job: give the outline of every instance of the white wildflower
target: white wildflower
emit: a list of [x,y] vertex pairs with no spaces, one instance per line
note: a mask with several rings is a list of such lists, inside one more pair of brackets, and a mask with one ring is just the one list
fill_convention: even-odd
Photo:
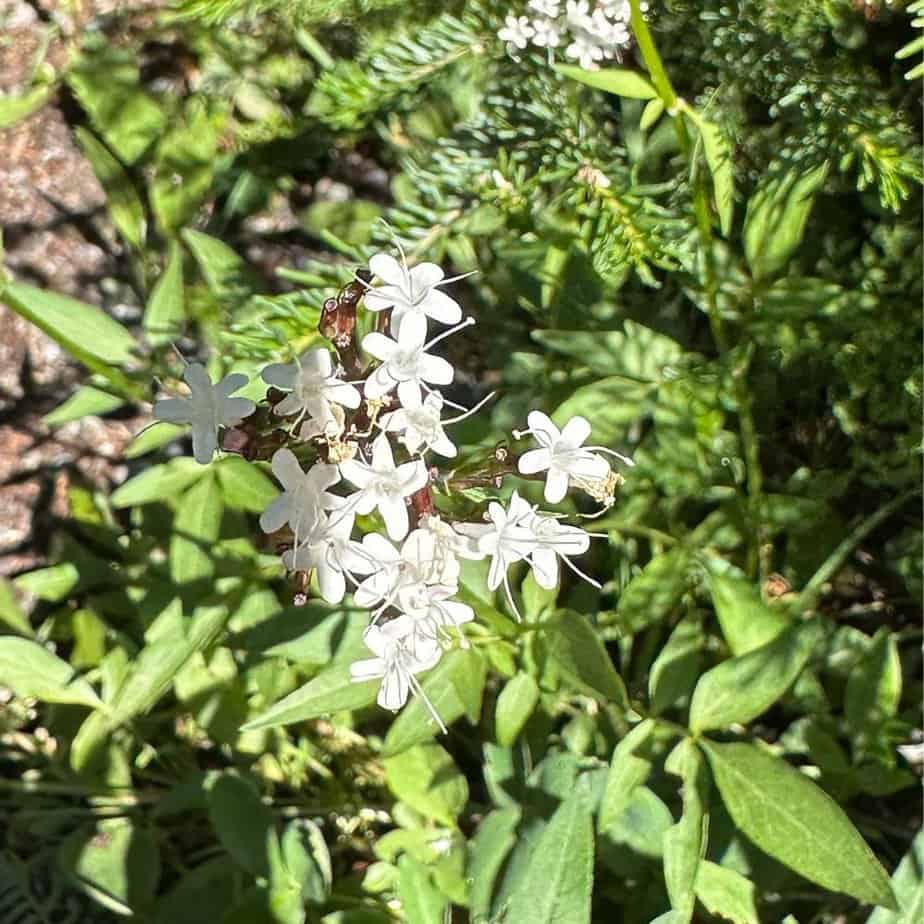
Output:
[[541,448],[526,452],[519,458],[518,469],[523,474],[533,474],[547,470],[544,496],[547,503],[557,503],[564,499],[571,481],[579,479],[583,481],[600,481],[606,479],[610,472],[609,464],[594,452],[605,452],[615,456],[628,465],[634,464],[628,458],[604,447],[584,447],[583,443],[590,437],[591,427],[588,421],[579,415],[573,418],[560,431],[547,415],[539,411],[532,411],[528,416],[529,430],[513,432],[516,439],[530,433],[535,437]]
[[533,44],[539,47],[556,48],[561,44],[562,34],[562,30],[558,23],[551,19],[538,19],[534,21],[534,27]]
[[427,389],[427,384],[444,385],[450,384],[454,377],[454,370],[451,364],[443,358],[429,354],[427,350],[445,337],[473,323],[473,319],[469,319],[426,343],[426,321],[423,315],[407,315],[394,339],[376,331],[365,336],[361,347],[382,363],[365,382],[365,397],[378,400],[396,388],[399,400],[404,408],[419,408],[422,403],[422,390]]
[[262,371],[262,377],[267,383],[290,393],[274,407],[274,412],[281,417],[296,414],[307,415],[325,424],[333,418],[331,403],[339,404],[349,408],[358,408],[361,401],[360,393],[353,385],[342,381],[335,375],[330,354],[324,347],[305,352],[297,362],[272,364]]
[[409,268],[402,252],[400,262],[388,254],[376,254],[369,260],[369,269],[378,277],[384,281],[385,285],[372,287],[367,290],[364,301],[365,307],[374,312],[392,309],[391,328],[394,333],[398,332],[405,317],[414,315],[431,318],[443,324],[456,324],[461,320],[462,312],[460,304],[438,288],[464,277],[445,278],[443,269],[434,263],[424,262]]
[[296,457],[289,449],[281,448],[272,457],[272,472],[285,489],[269,506],[260,517],[260,528],[267,533],[275,532],[288,524],[295,535],[297,545],[299,535],[312,528],[322,511],[334,505],[340,499],[326,493],[326,489],[338,483],[341,477],[336,466],[317,462],[307,472],[303,471]]
[[405,500],[426,485],[428,480],[427,469],[422,461],[416,460],[396,466],[387,436],[382,434],[373,441],[371,464],[355,459],[340,462],[340,471],[343,477],[360,489],[349,497],[350,508],[363,515],[369,514],[377,508],[382,516],[389,536],[394,540],[400,540],[406,536],[409,526],[409,519]]
[[508,14],[505,18],[505,25],[498,32],[499,38],[515,48],[521,50],[525,49],[534,33],[533,28],[528,17],[523,16],[517,17]]
[[559,15],[560,11],[560,0],[529,0],[528,4],[528,8],[540,16],[547,17],[553,19]]
[[193,457],[202,465],[210,462],[218,445],[217,435],[220,428],[235,426],[255,411],[256,406],[250,399],[230,396],[248,383],[248,377],[240,373],[231,373],[214,385],[202,364],[194,363],[186,366],[183,377],[190,390],[190,396],[159,399],[154,403],[153,414],[158,420],[179,424],[192,424]]

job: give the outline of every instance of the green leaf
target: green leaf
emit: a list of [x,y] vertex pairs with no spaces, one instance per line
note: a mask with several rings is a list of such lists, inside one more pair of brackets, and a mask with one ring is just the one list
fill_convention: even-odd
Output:
[[[422,688],[434,709],[447,727],[464,714],[472,722],[476,722],[480,714],[486,671],[483,655],[474,648],[453,650],[443,657],[439,664],[422,678]],[[426,704],[420,696],[415,696],[404,708],[391,726],[385,739],[383,753],[387,756],[397,754],[409,747],[432,738],[439,730]]]
[[642,73],[622,68],[605,68],[592,71],[574,65],[556,65],[555,69],[564,75],[594,88],[623,97],[637,99],[654,99],[658,94],[652,83]]
[[561,611],[544,625],[544,636],[549,658],[572,686],[584,690],[621,710],[628,710],[629,702],[625,686],[599,636],[588,620],[578,613],[567,611]]
[[146,908],[156,893],[161,871],[160,854],[157,845],[149,831],[122,817],[101,820],[94,829],[77,830],[62,843],[59,852],[59,862],[70,878],[95,901],[118,914],[134,916]]
[[665,881],[672,908],[678,913],[682,922],[690,922],[695,904],[695,886],[700,860],[705,851],[709,817],[707,809],[709,787],[704,758],[692,739],[683,739],[666,759],[665,770],[682,777],[683,812],[680,820],[666,831],[663,838],[663,853]]
[[880,907],[875,909],[865,924],[918,924],[924,917],[924,831],[919,831],[915,837],[909,850],[898,865],[891,879],[892,890],[898,901],[898,910],[891,910]]
[[189,430],[188,426],[170,424],[163,422],[157,422],[156,425],[152,425],[140,431],[126,448],[123,454],[125,458],[131,459],[137,458],[161,447],[185,435]]
[[66,423],[86,417],[106,414],[125,405],[125,399],[109,392],[89,385],[84,385],[53,411],[43,417],[43,423],[52,428],[60,426]]
[[731,145],[723,130],[717,125],[701,118],[697,123],[701,134],[706,161],[712,175],[715,201],[722,234],[727,237],[731,229],[734,203],[734,175]]
[[654,557],[628,584],[622,592],[617,603],[616,620],[619,626],[628,632],[635,633],[666,618],[677,605],[688,584],[687,574],[690,563],[690,554],[684,549],[678,548]]
[[148,468],[119,487],[111,496],[111,505],[116,508],[121,508],[171,500],[191,484],[203,478],[211,478],[211,472],[209,467],[201,465],[191,458],[181,457],[164,464]]
[[816,621],[791,626],[770,642],[741,656],[726,660],[701,676],[694,691],[690,708],[689,724],[692,731],[697,734],[706,730],[726,727],[736,723],[746,724],[769,708],[788,690],[802,671],[819,639],[820,629]]
[[90,369],[112,379],[113,366],[128,365],[134,361],[136,341],[125,328],[98,308],[68,297],[22,283],[12,282],[0,291],[0,298],[14,311],[44,331],[75,358]]
[[473,920],[487,919],[490,914],[495,881],[504,861],[516,842],[516,829],[521,817],[521,811],[516,805],[491,812],[482,820],[474,837],[469,843],[470,857],[466,872],[471,883],[470,904],[471,916]]
[[422,924],[442,924],[448,905],[448,900],[434,884],[426,866],[408,855],[403,855],[398,862],[399,873],[397,890],[407,921]]
[[182,250],[178,242],[174,240],[170,245],[167,262],[163,272],[154,287],[147,302],[143,319],[143,326],[150,344],[161,345],[170,342],[180,334],[185,320],[185,310],[182,265],[183,259]]
[[5,579],[0,576],[0,622],[15,632],[30,638],[34,636],[34,631],[27,616],[20,606],[14,594],[12,585]]
[[646,132],[656,124],[665,110],[664,102],[659,97],[651,100],[645,105],[640,122],[640,126],[641,131]]
[[701,626],[695,622],[683,620],[675,628],[653,663],[649,672],[648,688],[651,714],[657,715],[691,693],[698,677],[705,639]]
[[275,836],[273,815],[270,808],[263,803],[254,785],[231,773],[223,773],[214,780],[208,789],[207,802],[210,821],[221,844],[238,865],[254,876],[266,876],[268,872],[268,841],[271,834]]
[[60,703],[70,703],[97,708],[104,707],[102,702],[89,684],[78,676],[73,667],[38,643],[29,639],[3,635],[0,639],[0,676],[3,684],[11,689],[20,697],[31,697],[45,702]]
[[186,229],[182,233],[182,237],[196,261],[209,288],[215,295],[220,297],[242,289],[250,290],[256,288],[256,282],[251,271],[244,260],[229,247],[218,239],[197,231]]
[[68,83],[95,127],[124,164],[132,165],[162,132],[167,119],[166,111],[149,95],[141,89],[137,55],[128,49],[115,46],[101,37],[100,44],[71,63],[67,72]]
[[803,173],[794,169],[779,177],[774,177],[761,184],[748,203],[743,234],[747,261],[756,279],[765,279],[783,268],[801,242],[816,193],[821,189],[827,177],[829,163],[825,162]]
[[663,837],[673,824],[673,817],[662,799],[647,786],[641,785],[634,788],[629,799],[629,803],[616,819],[605,831],[607,839],[619,844],[625,844],[628,848],[642,856],[660,860],[663,855]]
[[19,95],[6,95],[0,96],[0,130],[11,127],[26,118],[42,106],[48,99],[53,89],[50,84],[35,87]]
[[591,895],[593,882],[594,842],[591,812],[585,794],[576,792],[559,806],[536,842],[530,854],[530,862],[513,892],[504,918],[505,924],[588,924],[591,920]]
[[496,739],[501,746],[510,746],[516,739],[538,703],[540,693],[538,685],[532,676],[524,672],[519,672],[507,682],[497,699],[495,715]]
[[229,456],[220,460],[214,465],[225,502],[230,508],[255,513],[262,513],[278,495],[279,491],[259,467],[237,456]]
[[697,871],[695,887],[696,896],[711,915],[725,919],[737,924],[760,924],[756,903],[756,888],[755,884],[735,870],[724,867],[701,858]]
[[316,904],[323,904],[329,896],[332,887],[333,877],[330,854],[322,831],[315,823],[307,819],[296,819],[287,826],[281,840],[281,860],[290,879],[297,886],[302,902],[306,901]]
[[448,826],[455,826],[457,818],[468,800],[468,784],[450,755],[438,744],[432,742],[415,746],[395,755],[384,759],[387,784],[396,797],[419,812]]
[[703,739],[700,744],[706,751],[717,787],[733,822],[756,846],[800,875],[828,889],[845,893],[861,901],[895,909],[896,905],[885,870],[837,803],[799,771],[750,744],[742,743],[719,744]]
[[655,724],[651,719],[646,719],[631,730],[619,743],[614,750],[599,811],[598,828],[600,832],[604,832],[616,822],[628,806],[636,789],[646,781],[650,773],[652,765],[650,761],[636,756],[635,751],[648,740],[655,728]]
[[114,225],[127,243],[136,251],[140,252],[144,247],[147,225],[144,207],[133,183],[117,159],[85,128],[78,126],[75,133],[81,148],[106,194],[106,205]]
[[60,564],[19,575],[13,581],[14,586],[19,590],[50,602],[57,602],[65,599],[78,584],[80,580],[80,572],[74,564],[69,562],[65,562]]
[[182,584],[210,578],[214,574],[215,566],[212,556],[212,549],[219,535],[223,509],[223,501],[221,491],[215,478],[210,474],[197,482],[183,494],[178,503],[179,508],[174,519],[174,532],[171,539],[169,555],[171,576],[175,583]]
[[707,567],[708,581],[717,616],[725,639],[734,655],[743,655],[766,644],[778,636],[792,622],[783,611],[769,607],[762,599],[758,589],[740,570],[728,565],[720,559],[710,559]]
[[248,731],[299,722],[335,712],[362,708],[374,703],[380,684],[378,680],[354,682],[350,679],[349,664],[341,664],[324,671],[304,685],[278,702],[268,710],[244,725],[241,731]]
[[886,722],[897,713],[902,691],[902,670],[895,636],[883,631],[876,636],[867,652],[848,675],[844,701],[844,710],[859,752],[866,752],[880,735]]

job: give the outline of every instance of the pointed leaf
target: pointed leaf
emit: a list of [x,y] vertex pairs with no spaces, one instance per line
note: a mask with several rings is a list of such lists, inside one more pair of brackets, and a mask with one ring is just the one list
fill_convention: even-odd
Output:
[[184,290],[182,271],[182,251],[178,242],[172,241],[170,247],[168,258],[164,271],[153,288],[146,306],[143,321],[143,325],[149,341],[155,345],[168,343],[179,335],[185,318]]
[[214,476],[210,474],[190,487],[179,501],[179,508],[174,520],[174,531],[169,551],[171,576],[175,583],[182,584],[210,578],[213,574],[215,566],[212,556],[212,549],[219,534],[223,509],[223,501],[220,488]]
[[648,740],[655,727],[655,723],[651,719],[646,719],[634,728],[619,742],[613,753],[598,817],[598,830],[604,832],[613,825],[628,806],[637,787],[645,782],[651,770],[651,761],[635,755],[635,751]]
[[886,873],[873,853],[836,802],[804,775],[783,761],[750,744],[742,743],[719,744],[703,739],[701,744],[707,754],[714,778],[728,812],[738,828],[762,850],[802,876],[826,888],[848,894],[862,901],[894,909],[896,905]]
[[592,87],[623,97],[637,99],[653,99],[658,96],[655,87],[642,73],[624,68],[607,68],[591,70],[572,65],[556,65],[556,70],[566,76]]
[[457,818],[468,800],[468,786],[465,777],[461,774],[451,756],[438,744],[432,742],[413,747],[383,761],[388,785],[397,798],[423,814],[449,826],[455,826]]
[[510,746],[516,739],[538,703],[540,691],[538,685],[532,676],[524,672],[519,672],[509,680],[498,697],[495,715],[495,726],[497,742],[503,746]]
[[70,703],[98,708],[103,707],[103,703],[89,684],[78,676],[73,667],[38,643],[29,639],[3,635],[0,639],[0,681],[21,697],[31,697],[45,702],[60,703]]
[[470,908],[473,921],[489,917],[496,878],[508,854],[516,842],[516,829],[521,817],[521,810],[514,806],[493,811],[482,820],[474,837],[469,843],[470,859],[466,872],[471,883]]
[[755,884],[735,870],[723,867],[715,863],[702,859],[699,864],[696,879],[696,896],[711,915],[725,919],[737,924],[760,924],[756,906],[756,888]]

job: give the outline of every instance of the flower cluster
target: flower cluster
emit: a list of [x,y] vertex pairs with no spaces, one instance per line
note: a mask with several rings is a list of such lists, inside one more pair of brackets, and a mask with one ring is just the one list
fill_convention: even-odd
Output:
[[[503,445],[465,464],[465,477],[440,476],[427,457],[455,458],[458,450],[445,428],[475,412],[492,396],[469,410],[452,403],[440,391],[456,378],[451,362],[431,351],[438,343],[474,322],[442,288],[450,283],[439,266],[424,262],[411,267],[402,259],[379,253],[336,298],[325,301],[319,329],[333,344],[311,348],[292,362],[270,364],[261,374],[269,389],[262,405],[230,395],[245,385],[247,377],[233,373],[214,385],[201,365],[188,365],[184,377],[191,395],[158,400],[153,411],[158,419],[191,424],[195,459],[208,464],[217,448],[219,431],[226,428],[225,446],[235,446],[248,459],[267,459],[282,490],[260,517],[260,529],[274,537],[284,568],[301,576],[302,587],[315,575],[318,594],[331,604],[339,604],[350,590],[355,604],[369,610],[369,625],[363,638],[373,657],[352,664],[354,680],[382,679],[377,702],[386,709],[399,710],[412,691],[424,695],[416,675],[433,667],[448,647],[467,644],[461,628],[476,617],[473,608],[459,598],[462,560],[488,560],[488,589],[503,589],[513,616],[520,618],[509,577],[511,567],[522,561],[543,589],[557,587],[561,563],[594,584],[571,560],[589,550],[591,534],[553,514],[543,513],[514,490],[503,504],[500,491],[507,477],[544,481],[545,501],[557,504],[574,487],[609,507],[620,480],[603,454],[632,463],[606,447],[586,445],[592,428],[583,417],[572,418],[561,430],[540,410],[528,414],[528,429],[513,434],[517,440],[531,435],[538,446],[517,456]],[[478,519],[459,521],[449,514],[451,493],[468,488],[497,493]],[[360,304],[375,317],[375,329],[360,337],[356,313]],[[450,326],[433,336],[428,329],[432,322]],[[443,417],[446,407],[459,408],[457,416]]]
[[547,50],[552,55],[559,49],[563,49],[565,58],[575,61],[584,69],[597,69],[604,60],[620,60],[631,42],[629,27],[631,12],[629,0],[529,0],[527,7],[529,15],[508,15],[497,36],[506,43],[508,53],[515,57],[530,45]]

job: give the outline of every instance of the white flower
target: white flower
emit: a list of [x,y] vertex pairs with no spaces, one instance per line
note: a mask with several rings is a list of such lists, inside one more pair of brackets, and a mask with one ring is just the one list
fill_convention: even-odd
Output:
[[398,549],[379,533],[367,533],[363,537],[358,550],[365,557],[369,564],[367,571],[368,575],[359,585],[353,595],[355,603],[359,606],[371,609],[378,607],[382,611],[392,604],[398,589],[405,580],[406,563]]
[[364,634],[364,642],[376,657],[355,662],[350,667],[351,680],[358,682],[381,677],[382,683],[377,698],[378,705],[395,712],[404,705],[411,690],[421,691],[414,675],[434,667],[438,662],[442,653],[438,640],[414,633],[414,624],[409,616],[401,616],[382,625],[371,625]]
[[349,541],[356,514],[340,506],[330,515],[320,514],[303,540],[283,555],[283,563],[289,571],[316,571],[321,596],[328,602],[334,604],[341,602],[345,594],[346,587],[345,574],[368,573],[370,567],[367,559],[355,552],[356,543]]
[[534,21],[534,35],[532,41],[538,47],[556,48],[561,44],[562,29],[553,19],[538,19]]
[[426,343],[426,319],[421,315],[407,315],[396,336],[396,340],[377,332],[368,333],[362,340],[362,349],[383,362],[365,382],[365,396],[371,399],[380,399],[397,387],[398,398],[405,408],[417,408],[421,406],[424,383],[443,385],[450,384],[454,377],[454,370],[451,364],[441,357],[431,355],[425,352],[437,342],[457,330],[474,322],[472,318]]
[[334,375],[330,353],[323,347],[304,352],[297,362],[272,364],[262,371],[262,377],[267,383],[290,393],[273,410],[278,416],[286,416],[297,413],[325,422],[332,419],[331,402],[350,408],[358,408],[361,400],[360,392],[351,384],[341,381]]
[[326,489],[340,482],[340,476],[336,465],[316,463],[307,472],[303,471],[296,457],[289,449],[281,448],[273,455],[272,462],[273,473],[284,489],[282,494],[275,498],[259,519],[261,529],[267,533],[275,532],[288,523],[294,534],[297,546],[299,541],[299,534],[311,529],[324,509],[335,505],[340,499],[326,493]]
[[415,631],[422,635],[438,638],[441,631],[447,628],[457,628],[474,619],[474,609],[463,602],[449,599],[457,592],[457,586],[442,584],[429,584],[418,581],[406,585],[400,588],[397,595],[397,607],[402,613],[411,617],[415,624]]
[[497,502],[490,503],[487,512],[490,523],[482,524],[461,523],[455,528],[461,533],[476,539],[479,553],[491,559],[488,577],[488,588],[493,591],[503,583],[511,606],[516,611],[507,575],[510,565],[526,558],[535,547],[535,540],[533,532],[529,525],[533,515],[533,508],[514,491],[506,510]]
[[566,18],[569,28],[574,29],[582,29],[587,27],[590,19],[590,10],[588,0],[567,0],[566,5]]
[[516,17],[508,14],[505,18],[505,25],[498,32],[499,38],[518,49],[522,50],[526,48],[534,31],[529,19],[524,16]]
[[631,5],[630,0],[598,0],[599,6],[603,13],[610,19],[626,23],[630,21],[631,15]]
[[578,61],[579,66],[587,70],[594,70],[598,68],[598,62],[604,58],[604,49],[598,45],[594,38],[587,34],[581,33],[574,35],[572,43],[568,45],[564,52],[567,57]]
[[388,534],[393,540],[401,540],[408,533],[409,521],[405,499],[424,487],[428,481],[427,469],[422,461],[416,460],[396,466],[387,436],[382,434],[372,443],[372,459],[370,464],[354,459],[340,462],[341,475],[359,489],[349,499],[351,509],[364,516],[377,507],[384,520]]
[[193,457],[202,465],[210,462],[217,447],[217,435],[219,428],[237,425],[244,418],[252,414],[256,407],[252,400],[229,396],[247,384],[248,377],[240,373],[231,373],[214,385],[202,364],[195,363],[186,366],[183,377],[190,390],[190,396],[159,399],[154,403],[153,414],[158,420],[181,424],[192,424]]
[[546,589],[553,589],[559,585],[558,561],[559,557],[580,576],[596,587],[600,588],[600,584],[577,569],[569,560],[569,556],[581,555],[589,549],[591,536],[581,528],[560,523],[555,517],[545,516],[534,512],[532,516],[521,521],[533,532],[535,546],[527,557],[538,585]]
[[387,284],[367,289],[364,304],[373,313],[392,308],[391,327],[393,332],[398,333],[404,317],[412,315],[431,318],[445,324],[456,324],[461,320],[462,310],[457,302],[438,288],[463,277],[444,278],[444,272],[437,264],[424,262],[408,268],[403,252],[400,264],[392,255],[376,254],[369,261],[369,269]]
[[457,454],[456,447],[445,433],[441,421],[441,413],[444,403],[442,397],[435,392],[428,395],[418,408],[405,407],[383,416],[382,426],[385,431],[399,433],[399,440],[411,454],[431,450],[446,458],[454,458]]
[[544,496],[547,503],[558,503],[564,498],[571,480],[599,481],[608,478],[610,468],[606,460],[595,454],[593,450],[610,453],[629,465],[633,464],[628,458],[604,447],[582,447],[592,431],[587,420],[580,416],[573,417],[560,432],[547,415],[539,411],[532,411],[528,416],[529,430],[513,432],[516,439],[526,434],[532,434],[542,448],[526,452],[519,458],[518,469],[523,474],[533,474],[547,470]]
[[420,528],[426,530],[432,537],[435,544],[434,555],[445,559],[458,557],[470,560],[481,560],[487,556],[478,549],[477,538],[461,534],[453,526],[436,515],[424,515],[419,522]]
[[529,0],[528,4],[528,8],[541,16],[548,17],[553,19],[559,15],[560,11],[560,0]]

